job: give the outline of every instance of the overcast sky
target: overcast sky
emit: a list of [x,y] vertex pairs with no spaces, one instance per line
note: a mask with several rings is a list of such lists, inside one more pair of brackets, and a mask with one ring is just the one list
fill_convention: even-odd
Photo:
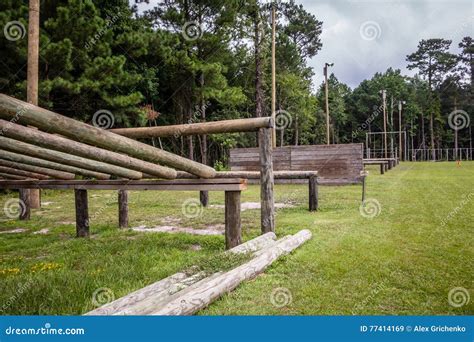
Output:
[[[319,20],[323,22],[322,42],[323,46],[319,54],[309,61],[309,65],[314,69],[315,75],[313,85],[317,88],[322,81],[322,69],[325,62],[334,63],[334,67],[330,71],[335,73],[338,79],[353,88],[365,79],[372,77],[375,72],[384,72],[388,67],[399,68],[404,74],[413,75],[414,71],[406,70],[406,55],[416,51],[417,45],[421,39],[438,38],[452,39],[452,51],[458,53],[457,45],[464,36],[473,35],[474,0],[294,0],[303,5],[306,10],[316,15]],[[149,5],[143,3],[138,6],[140,10],[151,8],[156,1],[151,0]],[[130,0],[131,4],[136,1]]]
[[322,69],[325,62],[335,62],[332,70],[341,82],[346,83],[353,88],[363,80],[371,77],[376,72],[383,72],[390,66],[401,69],[404,74],[413,75],[414,72],[406,69],[405,55],[415,52],[420,39],[439,38],[452,39],[452,51],[458,53],[457,45],[464,36],[473,35],[473,7],[474,1],[470,0],[316,0],[296,0],[323,22],[323,30],[321,39],[323,44],[322,50],[309,63],[316,73],[314,83],[318,86],[322,81],[323,74]]

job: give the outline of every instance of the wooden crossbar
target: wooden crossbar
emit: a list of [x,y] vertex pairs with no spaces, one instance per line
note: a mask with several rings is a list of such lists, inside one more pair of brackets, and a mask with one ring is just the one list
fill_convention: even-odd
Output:
[[195,190],[204,191],[241,191],[247,189],[247,180],[234,178],[232,179],[188,179],[168,181],[166,180],[16,180],[0,181],[0,189],[79,189],[102,190],[146,190],[179,191]]

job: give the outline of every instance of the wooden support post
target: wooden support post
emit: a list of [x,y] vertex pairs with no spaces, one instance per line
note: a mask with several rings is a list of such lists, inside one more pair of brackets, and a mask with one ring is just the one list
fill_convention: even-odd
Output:
[[241,191],[225,191],[225,235],[226,249],[230,249],[239,245],[242,243],[241,232]]
[[262,234],[275,231],[274,206],[274,195],[273,191],[274,185],[272,154],[272,128],[261,128],[259,131],[259,145],[260,149],[261,177],[261,228]]
[[129,221],[128,218],[128,191],[126,190],[119,190],[118,193],[119,218],[119,228],[128,228]]
[[200,191],[200,202],[203,207],[207,207],[209,202],[209,192],[207,191]]
[[362,179],[362,202],[363,204],[365,200],[366,190],[366,176],[363,176]]
[[318,209],[318,189],[317,176],[311,176],[309,179],[309,211],[317,211]]
[[87,190],[83,189],[75,189],[75,198],[76,220],[76,237],[89,237],[89,224],[88,207],[88,203]]
[[30,191],[29,189],[19,189],[19,219],[22,220],[28,220],[30,219],[30,215],[31,209],[30,211],[31,206]]
[[380,165],[380,174],[382,174],[383,176],[385,169],[385,165],[386,164],[382,163]]

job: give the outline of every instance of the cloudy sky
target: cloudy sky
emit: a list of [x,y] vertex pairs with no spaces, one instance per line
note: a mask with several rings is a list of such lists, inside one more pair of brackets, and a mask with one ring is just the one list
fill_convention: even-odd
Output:
[[[325,62],[334,63],[332,70],[341,82],[346,83],[353,88],[363,80],[372,77],[375,72],[384,72],[388,67],[399,68],[407,75],[413,75],[414,71],[407,70],[405,57],[416,50],[418,42],[422,39],[437,38],[452,39],[452,51],[458,53],[457,45],[464,36],[473,35],[474,0],[294,0],[303,5],[306,10],[316,15],[318,19],[323,22],[322,41],[323,45],[322,49],[309,63],[315,73],[313,85],[317,87],[322,81],[322,69]],[[152,0],[149,5],[143,3],[139,4],[140,11],[151,7],[157,2]]]
[[453,40],[452,47],[453,52],[458,52],[457,46],[462,37],[473,34],[473,13],[474,1],[470,0],[316,0],[296,0],[323,22],[322,49],[309,63],[316,73],[314,83],[318,86],[322,81],[322,69],[325,62],[335,62],[332,70],[339,79],[352,87],[356,86],[363,80],[371,77],[376,72],[383,72],[390,66],[401,69],[403,73],[411,75],[415,72],[406,69],[405,57],[416,50],[418,42],[422,39],[435,38],[444,38]]

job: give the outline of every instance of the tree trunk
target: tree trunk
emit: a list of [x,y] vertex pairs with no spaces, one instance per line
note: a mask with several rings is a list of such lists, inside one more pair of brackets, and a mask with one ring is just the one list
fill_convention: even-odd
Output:
[[262,77],[262,67],[261,46],[262,37],[260,37],[260,16],[258,8],[258,3],[255,7],[254,20],[254,28],[255,32],[254,43],[255,52],[254,50],[255,58],[255,116],[259,117],[263,116],[263,100]]

